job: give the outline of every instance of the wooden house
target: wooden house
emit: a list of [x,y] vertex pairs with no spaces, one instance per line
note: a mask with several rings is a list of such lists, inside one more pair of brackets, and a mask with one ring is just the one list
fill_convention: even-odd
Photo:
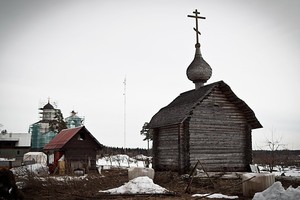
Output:
[[9,133],[5,130],[0,133],[0,158],[13,159],[18,160],[22,160],[24,154],[30,151],[30,143],[31,135],[28,133]]
[[102,149],[103,145],[99,143],[95,137],[87,130],[85,126],[73,128],[63,130],[56,136],[47,144],[45,145],[44,150],[48,156],[48,160],[49,164],[53,164],[55,167],[58,166],[58,162],[63,156],[65,163],[65,167],[67,171],[72,172],[77,169],[89,170],[90,169],[96,169],[96,156],[98,151]]
[[[182,93],[168,105],[157,112],[152,118],[149,124],[149,128],[153,131],[153,168],[156,170],[173,170],[181,172],[186,172],[198,162],[199,160],[207,171],[246,171],[249,164],[252,164],[252,144],[251,135],[252,129],[261,128],[262,126],[249,106],[243,101],[237,97],[231,89],[225,82],[221,81],[205,85],[206,81],[212,76],[212,70],[208,63],[204,60],[200,51],[200,45],[197,37],[196,50],[194,59],[187,69],[187,76],[189,80],[193,81],[195,85],[195,89]],[[196,18],[198,13],[196,9]]]
[[161,109],[158,113],[154,115],[150,122],[150,128],[153,129],[153,167],[157,170],[173,170],[185,172],[199,160],[205,167],[208,171],[245,171],[248,164],[252,163],[252,153],[251,130],[262,127],[253,112],[246,103],[237,97],[226,83],[220,81],[202,87],[198,89],[185,92],[181,94],[176,98],[167,106]]

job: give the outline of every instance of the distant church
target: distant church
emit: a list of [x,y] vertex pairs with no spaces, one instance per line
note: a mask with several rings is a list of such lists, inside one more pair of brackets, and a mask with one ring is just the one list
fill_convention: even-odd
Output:
[[78,116],[76,112],[73,110],[72,112],[71,110],[71,115],[65,119],[66,124],[67,128],[73,128],[78,127],[83,125],[84,121],[84,117],[82,117]]
[[60,109],[54,108],[54,107],[50,102],[48,99],[48,103],[41,108],[39,108],[41,116],[41,120],[31,125],[29,129],[29,133],[31,133],[31,151],[41,151],[44,147],[47,144],[57,135],[60,130],[67,128],[71,128],[78,127],[83,125],[84,118],[82,117],[78,117],[74,111],[71,112],[71,116],[67,117],[64,121],[63,116],[63,115]]
[[193,15],[187,15],[196,19],[196,36],[195,55],[194,59],[188,67],[186,72],[188,79],[192,81],[195,85],[195,89],[182,93],[177,97],[168,105],[160,109],[152,118],[149,124],[149,128],[153,131],[153,168],[156,170],[174,170],[182,173],[186,172],[199,161],[201,162],[207,171],[246,171],[248,167],[252,162],[252,129],[262,128],[262,126],[249,106],[243,100],[239,99],[225,82],[221,81],[205,85],[212,75],[212,69],[208,63],[203,59],[200,49],[198,25],[198,19],[206,19],[199,16],[199,12],[195,10]]

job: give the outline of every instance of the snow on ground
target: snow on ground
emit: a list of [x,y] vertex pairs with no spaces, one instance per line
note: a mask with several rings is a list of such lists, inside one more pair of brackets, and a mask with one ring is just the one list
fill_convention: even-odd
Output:
[[[298,168],[294,166],[284,167],[284,168],[279,166],[275,166],[273,170],[275,171],[271,172],[275,174],[275,176],[280,176],[284,173],[285,176],[300,177],[300,170],[299,166]],[[268,171],[268,167],[264,166],[258,166],[261,172],[262,171]]]
[[[276,170],[272,172],[273,175],[274,173],[276,177],[284,178],[285,177],[287,178],[291,177],[297,179],[299,179],[300,177],[300,168],[299,168],[291,166],[289,167],[282,168],[278,167],[275,167],[274,170]],[[207,175],[208,173],[210,177],[220,177],[225,179],[229,179],[231,178],[235,179],[240,177],[245,172],[205,172],[202,170],[196,170],[196,175],[193,176],[198,177],[207,177]],[[266,170],[267,168],[260,166],[259,167],[260,171],[265,174],[270,172]],[[182,176],[185,178],[186,178],[190,175],[186,174]]]
[[281,176],[282,172],[285,176],[300,177],[300,169],[299,169],[292,167],[286,167],[288,168],[284,168],[280,170],[273,172],[275,175],[276,176]]
[[299,200],[300,198],[300,186],[299,186],[296,188],[291,187],[291,186],[285,190],[282,185],[280,181],[276,182],[271,186],[262,192],[256,193],[253,198],[253,200],[272,200],[276,199],[285,200]]
[[128,155],[119,154],[117,155],[103,157],[97,160],[97,166],[103,167],[104,169],[112,167],[135,167],[146,167],[146,164],[147,160],[151,160],[151,157],[148,157],[143,155],[139,155],[134,158],[129,157]]
[[[66,182],[71,181],[83,180],[87,180],[88,178],[86,174],[82,176],[50,176],[46,178],[57,180],[56,181]],[[39,179],[46,180],[48,179],[42,178]]]
[[115,188],[103,191],[98,191],[101,192],[113,194],[159,194],[168,193],[170,192],[166,189],[158,185],[153,183],[153,180],[146,176],[141,176],[143,177],[138,177],[129,181],[129,182],[124,184],[124,185],[117,188]]
[[[153,180],[145,176],[141,176],[143,177],[138,177],[132,180],[120,187],[98,192],[103,192],[113,194],[152,194],[169,193],[170,191],[158,185],[153,183]],[[119,167],[123,168],[136,167],[145,167],[148,161],[151,160],[151,157],[147,157],[142,155],[132,158],[126,155],[119,154],[119,155],[110,156],[101,158],[97,160],[97,165],[103,168]],[[259,193],[256,193],[253,199],[256,200],[267,200],[274,199],[289,200],[300,199],[300,186],[296,188],[289,187],[286,191],[282,186],[280,182],[275,182],[273,185],[264,191]],[[39,175],[48,175],[48,166],[38,163],[35,164],[29,165],[13,168],[11,170],[15,175],[26,176],[30,172]],[[300,178],[300,169],[295,167],[285,167],[287,168],[276,167],[274,172],[275,176],[298,178]],[[81,180],[89,178],[85,175],[86,176],[68,176],[52,177],[50,178],[58,181],[62,181]],[[209,198],[214,198],[235,199],[239,198],[236,196],[229,196],[221,194],[212,194],[206,197]],[[235,173],[228,173],[222,176],[228,178],[239,176],[241,174]],[[205,196],[208,194],[196,194],[192,197],[200,197]],[[197,172],[197,176],[205,176],[202,171]],[[41,179],[45,179],[46,182],[48,179],[43,177],[39,177]],[[211,174],[211,176],[218,175],[220,174],[216,173],[217,174]],[[285,176],[281,176],[283,172]],[[265,168],[260,167],[261,170]]]
[[11,159],[7,158],[0,158],[0,161],[15,161],[17,159],[13,158]]
[[37,163],[36,164],[20,166],[21,167],[12,168],[11,171],[16,175],[23,176],[29,173],[33,173],[39,175],[43,175],[48,174],[48,168],[45,164]]
[[217,193],[213,193],[215,194],[195,194],[191,196],[194,197],[201,197],[212,198],[227,199],[237,199],[240,197],[236,196],[229,196]]
[[141,160],[145,160],[150,159],[150,161],[152,157],[149,157],[142,154],[138,154],[140,155],[136,155],[134,158],[134,159]]

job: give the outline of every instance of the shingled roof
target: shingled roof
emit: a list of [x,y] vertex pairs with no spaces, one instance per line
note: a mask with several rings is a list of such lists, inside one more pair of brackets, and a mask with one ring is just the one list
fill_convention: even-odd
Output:
[[49,143],[45,145],[44,150],[51,150],[60,149],[64,147],[80,130],[83,130],[87,132],[95,141],[100,148],[102,146],[98,141],[85,127],[86,126],[82,126],[80,127],[73,128],[67,129],[63,129],[63,130],[59,132],[59,134],[54,137]]
[[242,100],[238,98],[227,84],[223,81],[219,81],[214,83],[203,86],[196,90],[192,90],[182,93],[176,98],[168,105],[157,112],[152,118],[149,124],[149,128],[156,128],[171,125],[182,123],[187,117],[189,117],[196,105],[202,102],[203,99],[212,92],[214,88],[219,87],[224,93],[231,102],[232,102],[244,113],[247,120],[252,129],[261,128],[262,126],[256,117],[254,113],[250,107]]

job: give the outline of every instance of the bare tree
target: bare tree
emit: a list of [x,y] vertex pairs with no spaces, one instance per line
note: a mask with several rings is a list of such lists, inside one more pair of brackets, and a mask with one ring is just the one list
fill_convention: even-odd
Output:
[[279,153],[279,151],[287,149],[285,144],[282,143],[282,137],[279,138],[275,137],[273,132],[272,130],[271,138],[267,139],[266,142],[266,147],[267,149],[266,154],[263,159],[264,159],[265,164],[267,164],[270,172],[273,172],[276,165],[282,164],[281,159],[282,159]]

